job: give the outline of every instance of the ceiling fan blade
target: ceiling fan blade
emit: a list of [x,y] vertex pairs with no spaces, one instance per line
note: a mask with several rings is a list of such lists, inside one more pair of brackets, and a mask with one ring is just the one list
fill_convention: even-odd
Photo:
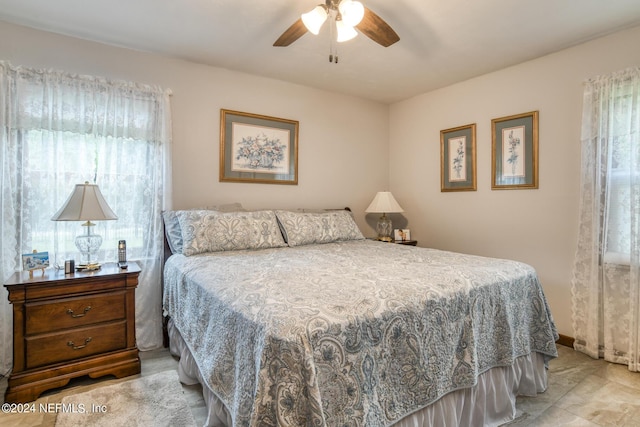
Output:
[[274,42],[273,46],[279,47],[283,47],[288,46],[304,35],[308,31],[301,18],[300,18],[293,24]]
[[376,14],[366,7],[365,8],[365,12],[362,21],[355,27],[361,32],[368,37],[382,46],[387,47],[395,43],[401,39],[396,32],[381,18]]

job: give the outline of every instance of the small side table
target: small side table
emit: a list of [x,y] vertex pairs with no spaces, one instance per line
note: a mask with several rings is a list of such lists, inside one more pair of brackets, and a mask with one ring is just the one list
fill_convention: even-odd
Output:
[[86,375],[95,378],[110,374],[119,378],[139,373],[141,368],[135,336],[135,291],[141,269],[136,262],[130,262],[127,269],[120,269],[117,264],[104,264],[100,270],[65,275],[62,270],[46,269],[43,275],[36,274],[30,278],[27,271],[15,273],[4,285],[9,293],[9,300],[13,307],[13,352],[14,364],[5,395],[5,403],[29,402],[36,399],[45,390],[64,386],[73,378]]
[[400,240],[396,240],[392,243],[400,244],[404,245],[417,246],[417,240],[403,240],[405,241]]

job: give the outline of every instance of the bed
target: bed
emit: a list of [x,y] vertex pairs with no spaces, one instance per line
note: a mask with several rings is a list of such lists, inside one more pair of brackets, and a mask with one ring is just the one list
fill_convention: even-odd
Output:
[[171,352],[180,357],[179,374],[183,383],[201,382],[208,411],[207,426],[362,426],[501,425],[515,416],[515,396],[542,393],[547,387],[546,365],[556,355],[557,332],[534,268],[518,262],[366,240],[348,211],[306,212],[277,211],[221,212],[213,209],[165,212],[166,234],[173,254],[165,261],[163,291],[164,314],[168,317]]

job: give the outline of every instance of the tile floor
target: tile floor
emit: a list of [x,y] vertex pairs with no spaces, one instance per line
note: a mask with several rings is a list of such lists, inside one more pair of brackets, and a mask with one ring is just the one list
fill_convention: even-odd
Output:
[[[583,427],[598,426],[620,426],[636,427],[640,426],[640,373],[631,373],[625,366],[612,364],[601,360],[594,360],[567,347],[558,346],[559,358],[550,362],[549,373],[549,386],[546,392],[530,398],[517,398],[517,419],[507,424],[508,427],[569,426]],[[130,377],[118,380],[106,378],[95,380],[85,378],[74,380],[65,388],[46,392],[35,403],[51,403],[60,402],[65,396],[120,381],[125,381],[135,377]],[[147,352],[141,352],[142,368],[141,377],[166,370],[177,368],[177,362],[166,349]],[[55,422],[55,414],[38,413],[30,414],[0,414],[0,423],[3,427],[24,426],[53,426]],[[206,409],[199,386],[182,386],[197,423],[202,426],[206,417]],[[4,378],[0,380],[0,396],[4,396],[7,382]]]
[[558,346],[559,357],[549,362],[548,387],[546,392],[530,398],[524,397],[518,398],[516,419],[506,425],[510,427],[522,427],[526,426],[537,427],[568,426],[593,427],[597,426],[636,427],[640,426],[640,373],[630,372],[626,366],[611,363],[601,360],[595,360],[568,347]]

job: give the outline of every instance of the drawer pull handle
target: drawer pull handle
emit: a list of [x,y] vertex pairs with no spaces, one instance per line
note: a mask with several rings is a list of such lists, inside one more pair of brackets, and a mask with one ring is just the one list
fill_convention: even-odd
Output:
[[85,344],[76,346],[73,341],[68,341],[67,344],[68,346],[72,347],[73,350],[77,350],[85,348],[90,341],[91,343],[92,337],[87,337],[89,338],[85,339],[84,343]]
[[89,310],[91,310],[92,307],[91,306],[87,306],[86,308],[85,306],[83,313],[78,314],[74,314],[74,312],[72,309],[68,309],[67,312],[72,318],[77,318],[85,316]]

